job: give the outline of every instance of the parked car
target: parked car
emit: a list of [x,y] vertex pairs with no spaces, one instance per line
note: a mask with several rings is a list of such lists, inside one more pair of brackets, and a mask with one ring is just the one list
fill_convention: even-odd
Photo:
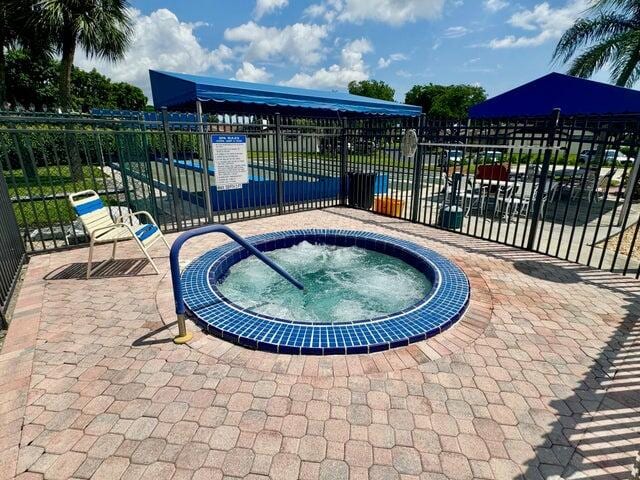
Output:
[[447,150],[443,150],[437,161],[437,166],[442,167],[446,167],[458,165],[462,163],[464,156],[464,151],[456,149]]
[[[612,149],[608,149],[603,152],[604,159],[601,166],[619,165],[623,165],[628,162],[632,164],[635,162],[635,158],[628,156],[622,152]],[[590,167],[597,168],[600,164],[598,157],[597,159],[598,150],[594,149],[589,150],[584,150],[580,152],[578,159],[578,164],[583,166],[588,163]]]
[[493,163],[502,163],[503,157],[503,152],[495,150],[488,150],[478,154],[478,163],[490,164]]

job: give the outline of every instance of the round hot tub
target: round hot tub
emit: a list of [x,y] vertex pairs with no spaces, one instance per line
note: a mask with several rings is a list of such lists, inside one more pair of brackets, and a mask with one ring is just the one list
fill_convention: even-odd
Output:
[[279,353],[321,355],[370,353],[407,345],[433,336],[448,328],[461,318],[469,302],[469,282],[463,271],[441,255],[413,243],[374,233],[336,230],[298,230],[255,236],[248,240],[306,286],[301,292],[235,243],[227,244],[206,253],[188,265],[181,277],[184,299],[189,315],[209,333],[246,347]]

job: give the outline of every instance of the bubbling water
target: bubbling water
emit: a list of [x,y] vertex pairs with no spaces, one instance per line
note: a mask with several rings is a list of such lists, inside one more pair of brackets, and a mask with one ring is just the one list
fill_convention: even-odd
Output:
[[216,286],[226,298],[237,305],[257,313],[283,319],[304,322],[329,323],[365,320],[394,313],[410,307],[425,297],[431,288],[431,284],[425,275],[401,260],[391,256],[357,247],[342,247],[327,245],[316,245],[305,241],[291,247],[272,251],[266,254],[306,287],[301,292],[258,259],[252,256],[232,266],[225,277]]

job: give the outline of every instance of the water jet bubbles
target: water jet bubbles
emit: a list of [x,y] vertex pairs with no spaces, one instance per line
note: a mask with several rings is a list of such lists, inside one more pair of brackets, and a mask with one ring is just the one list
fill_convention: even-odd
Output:
[[397,258],[357,247],[344,247],[316,244],[305,241],[291,247],[272,251],[266,254],[306,286],[303,292],[294,288],[285,280],[254,257],[250,257],[232,266],[218,287],[222,294],[235,304],[267,316],[295,321],[332,323],[364,320],[391,314],[409,307],[423,299],[432,286],[422,273]]

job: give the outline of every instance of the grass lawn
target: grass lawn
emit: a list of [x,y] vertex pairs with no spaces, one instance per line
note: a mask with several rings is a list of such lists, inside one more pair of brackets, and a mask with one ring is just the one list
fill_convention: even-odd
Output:
[[[27,177],[22,170],[6,170],[2,172],[7,183],[10,197],[14,198],[45,197],[57,194],[65,195],[74,192],[88,189],[99,190],[105,190],[105,179],[109,188],[109,179],[100,168],[92,166],[83,166],[83,179],[74,180],[68,166],[58,167],[38,167],[36,177]],[[32,201],[14,202],[13,207],[19,226],[23,228],[35,228],[39,227],[67,225],[77,217],[65,197],[55,199],[39,199]]]
[[56,167],[40,167],[36,169],[37,176],[33,177],[28,177],[22,169],[6,170],[2,172],[6,180],[11,197],[48,196],[57,193],[68,193],[88,189],[104,189],[103,177],[105,177],[104,173],[99,167],[91,166],[83,166],[83,178],[80,180],[73,180],[69,166],[61,166],[60,168]]

